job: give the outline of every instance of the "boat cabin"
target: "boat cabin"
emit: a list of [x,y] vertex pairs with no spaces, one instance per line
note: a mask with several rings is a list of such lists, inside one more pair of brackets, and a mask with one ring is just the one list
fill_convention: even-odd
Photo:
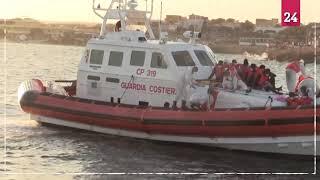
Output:
[[171,42],[163,39],[155,40],[151,38],[147,39],[145,32],[137,30],[132,31],[128,30],[121,30],[113,32],[104,32],[100,33],[100,37],[93,38],[89,40],[79,66],[77,81],[77,97],[103,101],[135,105],[152,106],[162,107],[166,105],[172,105],[177,93],[177,82],[187,69],[196,66],[199,70],[196,75],[197,79],[206,79],[210,76],[213,67],[216,62],[214,54],[209,47],[200,44],[183,42]]

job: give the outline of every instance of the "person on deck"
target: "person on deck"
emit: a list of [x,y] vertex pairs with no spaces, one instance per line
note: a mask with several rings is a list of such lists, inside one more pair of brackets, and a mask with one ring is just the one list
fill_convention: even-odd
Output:
[[233,89],[232,82],[232,76],[231,78],[230,73],[229,71],[225,71],[224,73],[222,87],[224,89],[229,89],[229,90]]
[[275,88],[270,81],[270,69],[266,69],[262,74],[259,80],[258,84],[258,88],[261,89],[262,89],[266,91],[270,91],[270,90],[275,93],[278,94],[283,94],[279,91],[281,91],[282,87],[278,88]]
[[301,90],[302,87],[305,87],[309,97],[312,98],[314,98],[314,95],[316,95],[320,93],[320,88],[315,82],[314,78],[313,78],[309,76],[304,75],[300,75],[298,82],[295,88],[295,93],[300,94],[298,95],[303,95],[303,92]]
[[182,76],[180,76],[178,81],[177,84],[177,93],[173,107],[175,108],[177,107],[177,103],[181,101],[182,103],[181,107],[182,106],[184,109],[187,105],[187,101],[189,101],[189,98],[191,94],[191,88],[195,88],[195,86],[197,83],[196,79],[195,78],[195,74],[198,70],[198,68],[197,67],[193,67],[187,69]]
[[250,87],[253,88],[255,84],[255,80],[257,75],[257,69],[256,64],[251,64],[250,66],[250,70],[249,70],[246,84]]
[[293,93],[295,92],[295,88],[296,82],[297,74],[300,73],[303,75],[305,75],[304,59],[303,61],[302,59],[299,61],[297,60],[289,64],[288,65],[286,68],[286,77],[287,87],[289,91],[289,93]]
[[266,69],[265,72],[267,72],[269,79],[270,84],[271,82],[272,87],[276,88],[275,82],[276,74],[273,73],[273,71],[272,73],[270,69]]
[[269,73],[270,72],[265,71],[267,72],[263,72],[261,75],[259,80],[257,84],[259,89],[265,89],[266,86],[272,86],[270,82],[269,75],[268,77]]
[[301,93],[301,95],[300,104],[303,105],[311,105],[313,101],[313,97],[310,97],[309,91],[311,90],[305,86],[303,86],[299,89]]
[[248,91],[248,89],[247,85],[243,82],[241,78],[238,74],[237,69],[237,63],[234,59],[230,65],[229,64],[228,72],[230,73],[226,73],[226,77],[224,79],[225,83],[223,82],[225,87],[230,86],[230,82],[229,82],[231,79],[231,86],[232,86],[231,90],[236,91],[234,90],[241,89],[239,90],[244,90]]
[[311,105],[313,103],[313,99],[309,96],[309,89],[305,86],[303,86],[298,90],[302,93],[298,96],[297,97],[295,93],[290,93],[288,98],[287,99],[288,106],[296,106]]
[[261,78],[261,77],[265,75],[264,73],[265,71],[265,67],[264,65],[260,65],[259,68],[256,69],[256,75],[254,81],[254,86],[255,88],[259,88],[259,82]]
[[247,82],[248,77],[250,69],[249,64],[247,59],[244,59],[244,60],[243,64],[240,64],[239,68],[238,73],[241,78],[243,82]]
[[213,78],[214,75],[215,77],[216,82],[221,83],[222,83],[223,79],[223,75],[225,67],[224,66],[223,61],[219,61],[217,65],[213,68],[212,74],[210,75],[209,79],[211,79]]
[[190,97],[190,106],[192,109],[205,110],[210,110],[213,102],[213,93],[211,88],[210,87],[208,88],[200,88],[195,91]]

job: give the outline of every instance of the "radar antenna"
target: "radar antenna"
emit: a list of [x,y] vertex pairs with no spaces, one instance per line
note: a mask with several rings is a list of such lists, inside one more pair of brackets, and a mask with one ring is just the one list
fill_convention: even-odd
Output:
[[[150,24],[153,12],[153,1],[155,0],[151,0],[151,4],[151,5],[148,6],[148,1],[150,1],[150,0],[143,0],[146,1],[146,9],[144,10],[139,10],[135,9],[139,6],[138,0],[111,0],[111,2],[108,8],[101,8],[100,4],[96,5],[95,0],[93,0],[93,3],[92,8],[95,14],[103,20],[101,27],[100,34],[100,38],[104,38],[107,32],[106,27],[108,19],[109,20],[120,20],[121,26],[121,31],[126,31],[127,29],[127,23],[130,22],[136,23],[139,22],[144,22],[145,25],[148,33],[149,33],[150,39],[155,39],[155,37]],[[106,13],[103,16],[102,12]]]

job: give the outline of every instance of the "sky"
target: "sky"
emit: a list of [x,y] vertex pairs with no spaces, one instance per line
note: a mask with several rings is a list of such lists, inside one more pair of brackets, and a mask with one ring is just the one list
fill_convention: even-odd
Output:
[[[281,19],[281,0],[154,0],[155,11],[152,19],[159,19],[160,15],[160,3],[163,2],[163,18],[168,14],[173,14],[186,16],[192,14],[197,14],[207,16],[211,19],[222,18],[233,18],[242,21],[248,20],[254,23],[256,18],[263,18],[267,19],[276,18]],[[44,21],[73,22],[100,22],[99,18],[92,12],[92,0],[1,0],[0,11],[0,19],[5,18],[28,17]],[[301,23],[320,22],[320,0],[301,0]],[[110,2],[110,0],[95,0],[98,2]]]

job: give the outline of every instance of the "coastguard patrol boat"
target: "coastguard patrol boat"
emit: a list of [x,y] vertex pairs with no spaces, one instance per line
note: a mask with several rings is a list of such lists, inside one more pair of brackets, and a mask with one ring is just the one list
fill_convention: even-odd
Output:
[[[100,35],[89,40],[80,62],[76,81],[65,81],[47,82],[36,79],[30,80],[21,84],[18,90],[18,99],[23,111],[30,114],[30,118],[42,123],[57,125],[122,136],[154,140],[201,144],[231,149],[261,152],[307,155],[320,154],[319,149],[315,150],[315,145],[319,145],[317,128],[319,128],[316,118],[320,116],[320,106],[306,106],[288,107],[286,103],[277,99],[279,95],[268,92],[254,90],[249,94],[242,91],[229,91],[217,88],[210,92],[213,98],[212,105],[208,110],[202,110],[182,109],[182,102],[177,102],[178,86],[181,77],[192,67],[198,67],[198,71],[195,75],[197,79],[208,79],[216,63],[215,56],[209,47],[195,42],[202,34],[190,31],[183,34],[191,40],[187,42],[177,42],[169,41],[163,32],[157,41],[149,23],[153,13],[153,1],[145,1],[145,9],[140,10],[137,1],[112,0],[109,8],[104,9],[93,3],[93,11],[103,20]],[[106,25],[108,20],[118,21],[113,32],[107,32]],[[129,30],[132,24],[144,24],[146,32],[137,29]],[[199,89],[207,91],[210,87],[205,84]],[[58,83],[71,83],[67,86],[59,86]]]

